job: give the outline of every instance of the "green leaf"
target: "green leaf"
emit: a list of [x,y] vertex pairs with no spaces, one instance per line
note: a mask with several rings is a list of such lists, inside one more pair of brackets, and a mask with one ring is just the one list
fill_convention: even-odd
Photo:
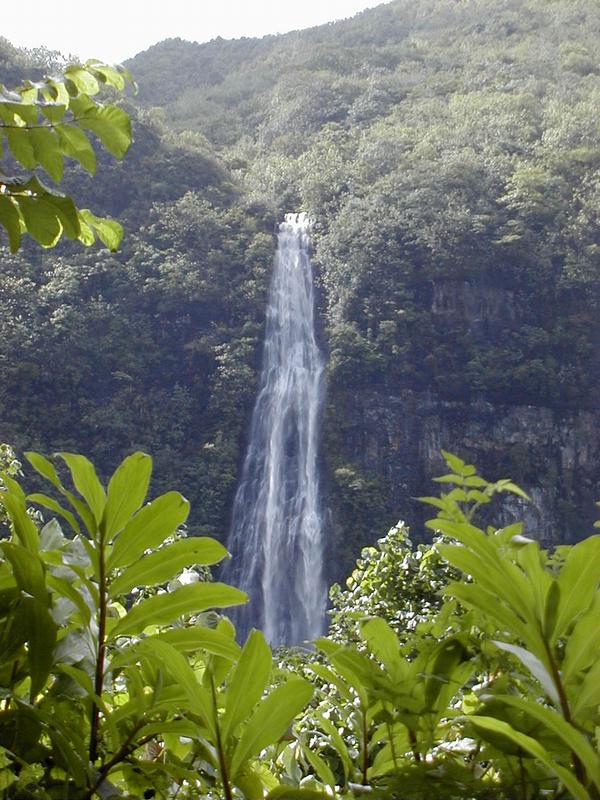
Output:
[[546,593],[544,608],[544,636],[549,640],[553,641],[554,635],[560,603],[560,585],[557,580],[552,580]]
[[555,757],[542,747],[535,739],[513,729],[508,723],[491,717],[475,716],[466,718],[481,730],[499,734],[516,744],[535,758],[559,778],[571,795],[578,800],[590,800],[590,796],[587,791],[570,771],[558,764]]
[[25,613],[23,620],[27,637],[29,666],[31,677],[30,697],[33,702],[35,697],[44,687],[53,665],[53,656],[57,635],[57,627],[45,603],[32,597],[23,599],[22,607]]
[[185,522],[189,513],[189,503],[183,496],[176,492],[169,492],[159,497],[142,508],[130,521],[116,539],[112,552],[108,559],[107,568],[111,570],[127,566],[141,557],[146,549],[151,550],[157,548]]
[[272,669],[272,658],[270,649],[260,631],[252,630],[243,648],[238,662],[229,681],[227,689],[225,713],[222,722],[222,734],[225,744],[229,737],[240,723],[244,721],[261,698],[266,687]]
[[98,93],[99,89],[98,81],[90,71],[82,67],[74,66],[69,66],[64,73],[65,78],[73,82],[79,92],[88,95],[94,95]]
[[573,713],[576,718],[591,708],[595,713],[600,705],[600,661],[596,661],[586,675],[581,685],[574,694]]
[[302,751],[304,756],[314,771],[315,774],[321,782],[335,790],[336,782],[335,777],[327,762],[322,758],[307,745],[302,743]]
[[3,480],[9,491],[0,493],[0,500],[9,516],[14,529],[15,534],[23,547],[32,553],[37,553],[39,546],[39,533],[34,523],[27,513],[24,496],[18,484],[4,475]]
[[201,651],[232,661],[237,661],[241,652],[241,648],[234,639],[214,629],[194,626],[182,629],[173,629],[154,635],[151,639],[159,639],[168,643],[182,653],[189,653]]
[[183,655],[169,644],[154,637],[150,637],[136,644],[130,651],[136,655],[143,653],[154,661],[160,669],[164,669],[186,693],[192,712],[200,715],[207,728],[214,734],[215,711],[212,706],[212,701],[208,692],[199,683],[192,668]]
[[39,505],[51,511],[55,514],[65,519],[75,533],[80,533],[80,527],[74,515],[70,512],[62,507],[58,502],[44,494],[38,493],[27,495],[27,501]]
[[330,743],[339,757],[344,771],[344,782],[347,782],[353,771],[354,760],[350,755],[347,745],[336,727],[331,720],[320,713],[316,711],[315,718],[323,731],[329,736]]
[[258,706],[246,725],[243,733],[232,755],[231,762],[231,775],[234,782],[237,773],[241,771],[250,758],[257,756],[266,746],[279,740],[286,731],[293,720],[306,706],[311,700],[313,693],[312,686],[305,680],[298,678],[292,678],[284,684],[276,687],[264,701]]
[[37,162],[34,151],[29,128],[23,127],[6,127],[3,130],[7,138],[9,146],[16,160],[27,169],[31,170],[35,169]]
[[47,458],[40,454],[32,451],[28,451],[23,454],[31,465],[38,473],[52,484],[56,488],[60,491],[64,491],[64,488],[52,463]]
[[600,535],[594,535],[573,546],[570,550],[565,563],[558,578],[562,597],[555,629],[555,637],[560,637],[579,615],[587,610],[594,599],[600,579]]
[[317,790],[301,788],[295,788],[282,785],[270,791],[265,800],[331,800],[331,795]]
[[504,642],[494,640],[494,644],[500,649],[515,655],[534,677],[539,681],[547,695],[557,707],[560,707],[560,700],[556,686],[552,677],[541,660],[525,648]]
[[61,124],[57,129],[57,131],[63,152],[67,156],[74,159],[79,162],[84,169],[91,175],[95,175],[97,165],[96,154],[89,140],[84,132],[73,125]]
[[81,615],[83,623],[87,625],[91,618],[91,611],[80,591],[76,588],[68,581],[62,578],[49,574],[47,577],[47,584],[54,592],[67,599],[74,605]]
[[40,166],[45,170],[52,180],[58,183],[62,180],[63,174],[63,157],[59,139],[52,129],[43,126],[30,129],[30,140],[34,151],[35,157]]
[[89,109],[84,118],[80,122],[81,127],[90,130],[99,138],[103,145],[111,154],[120,159],[124,157],[128,150],[132,141],[131,124],[129,117],[123,110],[115,106],[107,106],[100,108]]
[[399,642],[397,636],[385,620],[377,617],[361,623],[361,636],[371,651],[385,667],[393,681],[400,681],[406,674],[407,668],[399,653]]
[[113,598],[127,593],[135,587],[139,587],[159,585],[173,579],[183,568],[195,565],[208,565],[217,563],[227,555],[225,548],[217,541],[208,537],[192,537],[171,544],[145,556],[127,568],[116,578],[111,583],[109,589],[109,595]]
[[457,456],[448,452],[444,450],[441,450],[441,454],[449,468],[454,472],[462,475],[466,465],[464,461]]
[[579,618],[566,643],[565,654],[561,670],[564,682],[568,684],[576,677],[578,673],[593,664],[597,659],[600,648],[600,595],[597,594],[592,605],[588,611]]
[[21,218],[16,201],[6,195],[0,194],[0,222],[7,232],[11,252],[16,253],[20,247],[22,235],[22,225]]
[[[531,700],[510,695],[494,695],[493,699],[524,712],[530,717],[540,722],[549,730],[558,736],[563,742],[579,759],[585,768],[589,778],[600,788],[600,758],[590,743],[582,733],[564,719],[562,715]],[[598,686],[598,678],[595,682]]]
[[64,452],[57,453],[65,462],[70,470],[74,486],[86,502],[93,515],[97,525],[101,523],[106,503],[106,496],[104,490],[97,477],[95,469],[91,462],[85,456]]
[[87,208],[80,211],[80,216],[90,229],[96,233],[104,245],[112,252],[118,251],[120,245],[124,234],[122,226],[118,222],[104,218],[95,217]]
[[247,595],[239,590],[221,583],[197,583],[180,588],[170,594],[161,594],[148,598],[132,608],[125,617],[120,619],[110,633],[110,638],[114,639],[120,636],[130,636],[139,634],[147,627],[153,625],[165,625],[173,622],[181,617],[199,613],[209,608],[222,608],[247,603]]
[[0,543],[0,549],[11,564],[16,581],[21,590],[35,598],[44,605],[48,606],[49,598],[46,586],[45,575],[43,564],[38,555],[30,550],[20,545],[8,542]]
[[45,196],[23,196],[18,197],[17,203],[27,231],[38,244],[45,248],[55,247],[63,231],[62,224],[51,201]]
[[152,472],[152,461],[151,457],[141,452],[136,452],[124,459],[109,481],[104,519],[104,530],[107,541],[112,541],[115,535],[120,532],[130,519],[140,508],[146,497]]

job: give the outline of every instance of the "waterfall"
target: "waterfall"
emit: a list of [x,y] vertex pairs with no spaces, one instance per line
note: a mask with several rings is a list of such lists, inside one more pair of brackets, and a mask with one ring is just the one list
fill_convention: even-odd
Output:
[[315,638],[322,633],[326,603],[326,588],[323,575],[323,526],[318,477],[318,449],[319,427],[324,390],[324,361],[315,338],[313,281],[309,252],[309,220],[306,214],[288,214],[280,226],[266,317],[266,330],[259,390],[252,416],[248,448],[234,503],[228,547],[233,557],[226,568],[226,579],[249,593],[250,603],[235,616],[240,638],[244,638],[251,626],[261,628],[272,645],[295,644]]

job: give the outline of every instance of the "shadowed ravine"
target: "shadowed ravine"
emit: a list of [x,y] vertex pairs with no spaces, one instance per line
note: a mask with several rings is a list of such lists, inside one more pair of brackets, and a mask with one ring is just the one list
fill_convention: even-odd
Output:
[[309,251],[309,220],[305,214],[288,214],[280,226],[267,312],[265,341],[259,391],[252,416],[250,435],[240,483],[235,498],[228,546],[233,558],[225,569],[226,579],[250,593],[250,603],[236,617],[240,639],[253,627],[261,628],[272,645],[296,644],[319,635],[322,631],[326,600],[326,589],[323,576],[323,530],[318,471],[319,426],[324,390],[324,361],[315,339],[313,282]]

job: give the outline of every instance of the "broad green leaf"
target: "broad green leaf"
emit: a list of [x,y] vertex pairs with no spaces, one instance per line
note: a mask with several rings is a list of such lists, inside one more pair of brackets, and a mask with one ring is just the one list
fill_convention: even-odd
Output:
[[598,708],[600,705],[600,660],[596,662],[587,673],[581,685],[574,694],[573,713],[576,719],[580,715],[591,709],[597,714]]
[[85,755],[85,748],[75,741],[69,731],[65,729],[63,725],[59,726],[56,719],[50,721],[48,734],[52,743],[54,760],[58,766],[63,768],[74,781],[77,786],[84,787],[90,783],[89,767]]
[[538,634],[531,626],[527,626],[513,611],[498,600],[497,592],[488,591],[479,585],[455,582],[450,582],[445,592],[458,600],[465,606],[477,609],[497,622],[500,631],[512,634],[527,643],[533,638],[533,645],[544,646]]
[[322,758],[306,744],[302,744],[302,751],[304,756],[321,782],[335,790],[336,782],[335,777],[326,761]]
[[24,453],[26,458],[33,468],[43,477],[51,483],[54,487],[60,491],[64,491],[64,489],[53,464],[47,458],[40,454],[32,451],[28,451]]
[[182,629],[173,629],[154,635],[152,639],[156,638],[166,642],[182,653],[189,653],[201,651],[236,662],[239,657],[241,649],[234,639],[217,630],[195,626]]
[[0,194],[0,223],[6,230],[9,240],[10,249],[12,253],[17,253],[21,243],[23,225],[17,203],[7,195]]
[[97,477],[95,469],[91,462],[85,456],[64,452],[57,454],[64,460],[70,470],[74,486],[86,502],[93,515],[97,526],[101,522],[106,503],[105,491]]
[[95,232],[104,245],[112,252],[116,252],[119,248],[123,237],[123,228],[118,222],[104,218],[97,217],[85,208],[80,211],[80,216],[91,230]]
[[[458,680],[458,669],[462,664],[465,668],[464,673],[469,678],[472,672],[472,665],[466,664],[470,659],[465,647],[458,638],[448,638],[439,643],[433,653],[431,661],[428,666],[428,675],[425,681],[424,696],[427,708],[434,711],[438,708],[442,712],[446,711],[446,701],[455,695],[461,687],[462,681]],[[440,709],[436,702],[441,698],[442,707]]]
[[159,497],[142,508],[130,521],[116,539],[112,552],[108,559],[107,567],[109,571],[126,566],[140,558],[146,550],[151,550],[157,548],[185,522],[189,513],[189,503],[183,496],[176,492],[169,492]]
[[81,127],[92,131],[100,140],[102,144],[111,154],[120,159],[124,157],[132,142],[131,125],[129,117],[123,110],[115,106],[106,106],[101,108],[97,107],[88,110],[84,118],[80,120]]
[[555,629],[555,637],[560,637],[579,615],[587,610],[594,599],[600,579],[600,535],[594,535],[575,545],[570,549],[569,554],[558,578],[561,592],[561,602]]
[[84,132],[73,125],[62,124],[58,127],[57,131],[60,141],[62,149],[65,155],[78,161],[85,170],[91,175],[95,175],[97,163],[95,152],[89,140]]
[[25,127],[6,127],[3,130],[7,138],[9,146],[16,160],[28,170],[32,170],[36,168],[37,163],[30,135],[30,130]]
[[55,514],[61,517],[67,521],[72,530],[76,533],[80,533],[80,527],[76,519],[72,513],[62,507],[58,502],[44,494],[35,493],[27,496],[27,501],[39,505],[51,511]]
[[48,587],[61,596],[69,600],[81,614],[83,623],[88,624],[91,618],[91,611],[80,591],[74,587],[72,583],[62,578],[49,574],[46,579]]
[[30,130],[30,140],[34,151],[35,157],[41,167],[45,170],[52,180],[58,183],[62,180],[63,174],[63,158],[59,139],[53,130],[48,127],[38,126]]
[[14,529],[15,535],[23,547],[33,553],[37,553],[39,546],[39,534],[35,525],[26,510],[24,496],[21,490],[17,491],[15,487],[19,485],[5,476],[3,480],[9,491],[0,493],[0,500],[9,516]]
[[331,795],[317,790],[302,788],[295,788],[282,785],[270,791],[265,800],[331,800]]
[[444,450],[441,450],[441,454],[449,468],[458,474],[462,475],[466,465],[464,461],[457,456]]
[[49,597],[46,585],[44,567],[39,555],[20,545],[9,542],[0,543],[0,549],[11,564],[17,584],[22,591],[35,598],[47,607],[49,603]]
[[548,640],[553,641],[560,601],[560,585],[556,580],[552,580],[547,590],[544,605],[544,611],[543,615],[544,625],[544,635]]
[[169,594],[161,594],[148,598],[132,608],[127,615],[118,621],[110,633],[110,638],[137,635],[149,626],[170,624],[183,616],[197,614],[210,608],[223,608],[247,603],[247,595],[239,590],[221,583],[197,583],[180,588]]
[[586,738],[574,725],[568,723],[562,715],[527,698],[522,698],[512,695],[494,695],[494,700],[502,702],[525,713],[532,718],[537,720],[561,739],[564,743],[579,759],[584,766],[589,777],[600,789],[600,757]]
[[23,620],[27,636],[29,663],[31,678],[30,697],[32,701],[43,688],[46,682],[53,664],[53,654],[57,636],[57,627],[52,618],[46,604],[31,597],[23,600],[22,608],[25,612]]
[[576,800],[590,800],[590,795],[571,772],[557,762],[555,757],[533,738],[515,730],[506,722],[490,717],[474,716],[467,719],[480,729],[504,736],[534,757],[558,777],[565,787]]
[[127,81],[133,84],[133,80],[129,72],[122,68],[118,69],[114,67],[93,60],[86,62],[86,66],[94,75],[98,76],[100,81],[120,91],[124,90]]
[[564,659],[561,670],[564,682],[568,684],[580,671],[585,669],[597,660],[600,649],[600,594],[596,594],[594,602],[586,613],[580,617],[567,640]]
[[77,210],[71,198],[67,197],[45,195],[45,199],[49,204],[59,220],[62,226],[64,234],[71,240],[75,240],[79,237],[80,231],[80,225]]
[[500,558],[497,548],[482,532],[466,524],[449,522],[442,520],[439,529],[463,542],[464,547],[445,545],[438,546],[439,553],[454,566],[473,577],[475,581],[492,593],[496,592],[498,586],[502,585],[502,598],[527,623],[536,624],[536,618],[532,590],[522,570],[505,558]]
[[94,529],[94,518],[88,506],[82,501],[77,498],[70,492],[65,489],[60,480],[52,463],[45,457],[37,453],[31,452],[26,452],[25,456],[34,469],[45,478],[64,496],[79,515],[89,532]]
[[213,707],[211,698],[207,690],[202,687],[198,681],[192,668],[184,656],[168,643],[151,637],[140,642],[131,650],[137,654],[142,653],[156,662],[158,667],[168,672],[180,687],[184,689],[188,699],[192,713],[200,715],[205,725],[214,735],[216,711]]
[[348,748],[338,729],[331,720],[322,714],[317,712],[314,716],[321,728],[329,737],[331,745],[339,757],[344,771],[344,782],[348,781],[353,771],[353,759],[350,755]]
[[69,66],[64,73],[65,78],[73,82],[79,92],[89,95],[94,95],[98,93],[99,89],[98,81],[96,79],[88,70],[83,67]]
[[116,597],[127,593],[135,587],[139,587],[159,585],[171,580],[184,568],[194,565],[208,565],[216,563],[223,559],[227,554],[225,548],[217,541],[208,537],[191,537],[173,543],[141,558],[141,559],[127,568],[116,578],[110,584],[109,591],[110,597]]
[[244,721],[261,698],[267,685],[272,666],[272,660],[271,651],[261,632],[253,630],[248,637],[228,684],[226,698],[226,705],[222,723],[222,733],[224,744],[227,749],[227,740],[239,724]]
[[374,618],[361,623],[361,636],[368,646],[370,650],[386,668],[392,680],[399,681],[406,675],[407,667],[404,661],[399,654],[399,642],[397,636],[384,619]]
[[324,665],[316,663],[310,665],[311,672],[313,672],[327,684],[335,686],[341,697],[347,702],[352,703],[355,696],[347,682],[333,671]]
[[231,775],[234,782],[237,773],[241,771],[248,760],[258,755],[264,748],[280,739],[286,731],[293,720],[306,706],[311,700],[313,693],[312,686],[306,681],[300,678],[293,678],[274,689],[269,695],[256,709],[245,726],[244,731],[231,757]]
[[104,531],[107,541],[112,541],[115,535],[120,532],[135,512],[139,510],[146,497],[152,472],[152,461],[151,457],[141,452],[136,452],[125,458],[114,473],[109,481],[104,519]]
[[539,681],[547,695],[557,707],[560,707],[560,700],[556,686],[551,675],[542,661],[529,651],[522,647],[499,641],[494,641],[494,644],[499,648],[516,656],[535,678]]
[[63,231],[63,226],[49,199],[44,196],[20,196],[17,201],[20,213],[25,223],[27,231],[38,244],[45,248],[55,247]]

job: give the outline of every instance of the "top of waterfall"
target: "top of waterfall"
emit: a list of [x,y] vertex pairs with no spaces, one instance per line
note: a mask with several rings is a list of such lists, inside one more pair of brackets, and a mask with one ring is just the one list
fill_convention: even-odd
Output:
[[308,213],[304,212],[297,213],[289,213],[285,214],[283,224],[299,230],[305,230],[309,228],[312,221]]

